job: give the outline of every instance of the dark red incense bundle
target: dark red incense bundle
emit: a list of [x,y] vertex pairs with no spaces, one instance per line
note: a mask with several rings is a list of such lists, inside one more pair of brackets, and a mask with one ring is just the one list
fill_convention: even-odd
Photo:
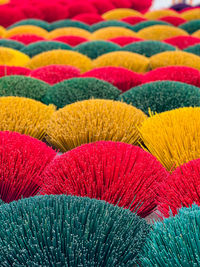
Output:
[[30,72],[31,72],[30,69],[24,67],[10,66],[9,66],[4,65],[0,66],[0,77],[2,77],[10,75],[20,75],[29,76]]
[[41,80],[46,82],[52,85],[62,81],[68,79],[81,76],[80,75],[80,70],[72,66],[58,65],[50,65],[42,67],[36,69],[31,72],[30,76]]
[[42,20],[44,19],[44,15],[42,11],[37,7],[33,5],[31,5],[27,2],[29,1],[26,2],[20,6],[20,8],[24,14],[27,19],[30,18],[30,19],[33,18]]
[[167,218],[171,213],[176,214],[178,209],[182,207],[188,207],[195,203],[200,206],[200,159],[196,159],[185,164],[177,168],[159,188],[158,192],[159,198],[158,197],[159,203],[159,211]]
[[170,66],[168,67],[164,67],[158,68],[147,73],[143,76],[143,80],[142,83],[144,83],[156,81],[168,80],[173,81],[177,81],[193,85],[199,87],[200,87],[200,71],[196,69],[188,67],[182,66]]
[[59,37],[52,39],[55,41],[59,41],[67,44],[71,46],[75,46],[80,44],[84,42],[85,42],[89,41],[85,38],[77,36],[59,36]]
[[131,88],[136,86],[142,83],[143,75],[124,68],[122,67],[102,67],[100,68],[96,68],[83,74],[82,73],[82,77],[92,77],[104,80],[112,84],[118,88],[123,92],[127,91]]
[[16,7],[13,7],[9,5],[0,5],[0,15],[1,13],[0,20],[0,25],[4,27],[7,27],[11,25],[17,21],[19,21],[25,19],[26,19],[26,17],[22,10]]
[[72,18],[77,15],[80,14],[89,13],[93,14],[94,13],[98,13],[97,9],[91,4],[87,1],[84,2],[80,1],[75,1],[73,2],[72,0],[72,4],[71,2],[67,7],[68,14],[68,18]]
[[175,16],[166,16],[164,17],[159,18],[159,20],[170,23],[171,24],[175,26],[176,27],[177,27],[182,24],[188,21],[183,18]]
[[47,166],[55,156],[56,152],[44,143],[32,137],[12,132],[0,132],[0,158],[1,162],[0,171],[0,197],[4,202],[8,203],[12,201],[36,195],[41,187],[41,182],[40,177],[42,173]]
[[144,13],[148,11],[151,6],[153,1],[151,0],[140,1],[138,0],[131,0],[132,6],[131,5],[132,9],[134,9],[142,13]]
[[21,42],[26,45],[39,41],[43,41],[46,39],[40,36],[38,36],[34,34],[18,34],[20,35],[15,35],[9,38],[10,39],[15,40]]
[[145,217],[153,212],[156,207],[155,190],[159,182],[163,181],[166,177],[167,173],[160,163],[149,153],[138,147],[124,143],[107,141],[99,141],[101,142],[92,143],[80,146],[56,158],[51,163],[46,169],[43,176],[43,183],[42,192],[46,194],[65,194],[89,197],[104,200],[115,205],[128,208],[132,211],[137,211],[138,215]]
[[131,4],[131,0],[110,0],[110,1],[115,7],[116,8],[131,8],[132,2]]
[[121,20],[132,25],[134,25],[141,22],[148,20],[147,19],[142,17],[136,16],[129,16],[131,17],[126,17],[122,19]]
[[192,36],[177,36],[175,37],[169,38],[164,40],[164,42],[165,42],[174,46],[175,46],[180,49],[184,49],[188,47],[189,46],[196,45],[194,44],[199,44],[200,42],[200,38]]
[[90,25],[100,22],[105,20],[99,15],[94,13],[95,14],[89,13],[83,13],[85,14],[80,14],[75,16],[72,20],[75,20],[83,22],[89,25]]
[[98,14],[103,14],[110,10],[115,9],[115,7],[110,1],[106,0],[100,0],[102,1],[96,0],[92,0],[90,1],[97,10],[98,12]]
[[128,37],[125,36],[121,37],[117,37],[109,39],[109,41],[113,42],[121,46],[124,46],[130,44],[134,42],[143,41],[143,39],[142,38],[134,37]]
[[55,3],[51,3],[51,1],[46,1],[46,3],[42,1],[41,1],[39,5],[38,4],[38,8],[41,12],[43,16],[43,19],[48,22],[51,22],[59,20],[66,19],[68,16],[68,11],[66,5],[60,5],[58,1]]

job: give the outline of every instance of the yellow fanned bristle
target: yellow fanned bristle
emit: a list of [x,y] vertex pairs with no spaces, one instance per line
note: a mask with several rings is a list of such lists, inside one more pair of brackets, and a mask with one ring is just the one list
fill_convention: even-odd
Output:
[[150,58],[150,67],[151,69],[155,69],[160,67],[173,66],[185,66],[195,68],[199,70],[200,70],[200,57],[191,53],[189,53],[181,51],[166,51],[168,52],[163,52],[155,55]]
[[10,48],[4,47],[0,47],[0,65],[15,66],[24,66],[29,62],[30,58],[25,54],[17,50]]
[[0,97],[0,131],[7,131],[20,132],[18,133],[29,135],[36,138],[40,140],[45,136],[46,132],[47,125],[50,118],[53,114],[56,108],[52,105],[47,106],[47,105],[41,103],[41,102],[26,98],[20,97]]
[[77,36],[82,37],[88,39],[92,38],[91,37],[91,33],[86,30],[80,28],[72,27],[65,27],[63,28],[59,28],[52,31],[48,34],[47,38],[50,39],[56,38],[62,36]]
[[144,121],[144,122],[139,130],[141,138],[147,148],[163,165],[168,171],[172,170],[176,167],[181,165],[191,160],[196,159],[200,157],[200,107],[191,108],[193,107],[188,107],[186,108],[181,108],[170,111],[164,112],[153,116]]
[[128,104],[110,100],[87,100],[78,102],[68,105],[54,113],[50,121],[47,133],[48,137],[47,139],[50,143],[64,152],[72,149],[83,144],[89,143],[102,140],[109,141],[107,140],[115,141],[119,141],[131,144],[137,144],[139,140],[138,130],[137,127],[146,119],[146,115],[140,110]]
[[4,38],[8,38],[16,35],[25,34],[34,34],[38,36],[40,36],[46,38],[48,34],[48,32],[42,28],[38,27],[39,26],[27,25],[22,25],[24,26],[19,26],[12,28],[11,29],[6,31],[3,36]]
[[4,27],[0,26],[0,37],[1,37],[5,34],[5,30],[6,31]]
[[156,10],[147,12],[144,16],[146,18],[150,20],[156,20],[162,17],[171,16],[180,16],[179,13],[176,12],[176,11],[169,9],[165,9],[161,10]]
[[61,50],[57,49],[59,50],[55,50],[44,52],[35,56],[30,60],[26,66],[27,67],[31,69],[35,69],[44,66],[56,64],[63,65],[68,65],[73,66],[79,68],[81,72],[85,72],[90,70],[92,67],[92,61],[86,56],[74,51]]
[[193,36],[199,38],[200,38],[200,30],[195,31],[192,35]]
[[189,21],[194,20],[199,20],[200,18],[200,8],[198,8],[194,9],[188,10],[182,13],[181,16],[183,18]]
[[130,70],[141,73],[144,73],[148,71],[149,65],[149,59],[144,56],[135,53],[123,51],[115,52],[108,53],[98,57],[97,59],[93,61],[93,67],[95,68],[108,66],[123,67]]
[[0,5],[2,5],[6,4],[10,2],[10,0],[0,0]]
[[155,25],[143,29],[138,32],[138,37],[142,38],[146,40],[154,40],[161,41],[172,37],[186,35],[187,37],[188,33],[187,32],[179,28],[173,27],[174,26],[160,25]]
[[93,33],[91,38],[94,40],[107,40],[112,38],[126,36],[133,37],[137,37],[137,34],[133,31],[129,29],[121,27],[107,27],[98,30]]
[[111,10],[103,14],[102,17],[106,20],[119,20],[126,17],[133,16],[141,16],[143,15],[139,12],[135,10],[126,8],[119,8],[117,9]]

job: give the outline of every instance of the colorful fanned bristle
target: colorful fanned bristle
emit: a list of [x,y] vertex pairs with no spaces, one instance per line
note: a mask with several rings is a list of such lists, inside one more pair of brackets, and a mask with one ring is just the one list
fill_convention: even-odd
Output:
[[163,21],[171,24],[176,27],[180,26],[188,21],[178,16],[164,16],[158,19],[161,21]]
[[170,26],[170,24],[169,23],[157,20],[147,20],[142,22],[141,22],[135,25],[133,25],[132,29],[136,32],[138,32],[143,29],[153,26],[158,25],[166,25]]
[[120,46],[111,42],[105,41],[91,41],[89,42],[85,42],[75,47],[74,50],[82,54],[87,56],[92,59],[95,59],[100,56],[107,53],[121,50]]
[[71,36],[62,36],[54,38],[51,40],[54,41],[52,40],[62,42],[71,46],[72,46],[72,47],[88,41],[89,41],[88,39],[78,36],[73,36],[69,35]]
[[100,56],[93,60],[93,68],[105,67],[109,66],[118,67],[123,67],[129,70],[134,71],[140,73],[144,73],[148,71],[149,65],[149,59],[144,56],[139,54],[126,51],[117,51],[115,52],[111,52]]
[[143,76],[143,78],[142,82],[145,83],[156,81],[166,80],[177,81],[193,85],[199,87],[200,87],[200,71],[196,69],[190,67],[182,66],[169,66],[165,67],[161,67],[151,71],[147,73]]
[[68,13],[66,6],[62,5],[61,5],[57,2],[58,3],[53,3],[53,1],[39,1],[39,4],[37,8],[38,8],[41,13],[41,16],[45,21],[50,22],[54,22],[52,21],[62,19],[66,18],[66,17]]
[[0,20],[0,25],[4,26],[2,27],[6,27],[10,26],[17,21],[18,21],[22,20],[26,18],[24,14],[21,9],[20,9],[15,6],[16,7],[12,7],[9,5],[0,5],[0,11],[1,15]]
[[83,72],[89,71],[92,67],[92,61],[86,56],[74,51],[71,51],[58,49],[56,50],[55,50],[44,52],[35,56],[27,62],[26,67],[27,67],[33,70],[40,67],[56,64],[73,66],[78,68]]
[[47,38],[50,40],[56,38],[60,36],[79,36],[84,38],[91,39],[91,33],[88,31],[87,30],[75,27],[65,27],[61,28],[58,28],[48,33]]
[[11,48],[16,50],[20,50],[19,51],[24,48],[24,44],[18,41],[7,39],[0,39],[0,46],[2,47],[6,47]]
[[38,27],[39,26],[29,25],[21,25],[23,26],[18,26],[7,30],[4,35],[5,38],[8,38],[16,35],[23,34],[36,34],[38,36],[42,36],[40,37],[46,38],[48,33],[47,31],[42,28]]
[[0,26],[0,36],[2,37],[5,33],[6,31],[4,27],[2,26]]
[[176,211],[183,206],[188,207],[194,203],[200,206],[200,189],[199,185],[200,181],[200,159],[196,159],[185,164],[179,167],[161,184],[159,189],[157,193],[158,195],[158,202],[159,206],[158,209],[163,216],[168,217],[172,212],[174,215],[178,212]]
[[[95,32],[100,30],[104,28],[109,28],[114,27],[115,29],[115,27],[119,28],[118,27],[132,30],[132,26],[129,24],[125,22],[116,20],[107,20],[97,23],[93,24],[91,27],[92,32]],[[109,29],[109,31],[103,31],[105,33],[112,35],[112,33]],[[100,31],[101,34],[103,32],[101,31]],[[121,30],[122,32],[122,29]]]
[[28,45],[33,43],[41,41],[45,41],[46,39],[43,37],[39,36],[35,34],[16,34],[18,35],[14,35],[8,39],[16,41],[23,43],[24,45]]
[[115,8],[114,4],[110,1],[104,0],[98,1],[100,0],[91,0],[92,3],[96,9],[99,14],[103,14],[110,10],[114,9]]
[[200,30],[198,30],[191,35],[198,38],[200,38]]
[[184,11],[181,15],[181,17],[187,20],[188,21],[196,20],[198,19],[199,21],[200,17],[200,8],[197,8],[193,9]]
[[192,34],[197,31],[200,27],[200,19],[196,19],[198,20],[194,20],[188,21],[178,27],[186,31],[190,34]]
[[71,78],[79,77],[80,75],[80,70],[77,68],[71,66],[59,65],[50,65],[42,67],[41,67],[31,71],[30,76],[34,78],[39,79],[47,83],[52,85],[63,81]]
[[104,20],[100,15],[96,14],[84,13],[85,14],[80,14],[73,17],[73,20],[80,21],[85,23],[89,25],[92,25],[99,22],[104,21]]
[[121,50],[126,51],[127,51],[143,55],[143,56],[150,57],[156,54],[167,51],[175,51],[176,49],[173,45],[162,43],[164,42],[154,41],[143,41],[139,42],[140,41],[129,44],[123,47]]
[[84,78],[74,78],[58,83],[47,90],[43,100],[45,104],[54,104],[58,109],[70,104],[80,101],[90,99],[112,99],[114,100],[118,98],[121,92],[120,90],[109,83],[95,78]]
[[[122,266],[132,266],[137,263],[141,251],[150,232],[151,228],[144,220],[128,210],[111,205],[103,201],[93,199],[61,195],[62,196],[36,196],[32,198],[20,200],[9,204],[5,204],[0,207],[1,218],[0,219],[1,228],[0,233],[0,258],[1,264],[5,266],[12,265],[30,266],[39,265],[47,266],[51,265],[64,266],[66,263],[70,266],[89,266],[93,267],[100,266],[108,266],[113,267],[117,265]],[[28,238],[24,239],[25,235]]]
[[200,43],[198,43],[198,44],[190,46],[183,50],[186,52],[192,53],[200,57]]
[[146,18],[138,16],[127,16],[129,17],[122,18],[121,21],[128,23],[132,25],[134,25],[147,20]]
[[178,48],[179,49],[184,49],[188,47],[196,44],[200,44],[200,38],[195,37],[191,36],[176,36],[178,37],[174,37],[167,39],[165,39],[164,42],[172,45]]
[[199,235],[200,235],[199,223],[200,219],[200,206],[194,205],[189,208],[184,208],[180,209],[178,214],[174,217],[167,218],[162,222],[156,222],[153,227],[153,231],[151,231],[150,235],[143,248],[141,253],[140,266],[145,267],[164,266],[168,267],[175,266],[198,266],[200,261]]
[[122,67],[103,67],[99,68],[96,68],[81,75],[81,77],[93,77],[95,78],[104,80],[112,84],[118,88],[123,92],[124,92],[135,86],[136,86],[142,83],[143,79],[143,75],[126,69]]
[[[66,28],[73,27],[73,29],[76,28],[76,29],[79,28],[87,31],[90,32],[90,26],[84,23],[79,21],[75,21],[70,19],[62,19],[64,20],[60,20],[52,22],[49,27],[49,31],[52,31],[56,29]],[[71,28],[70,32],[72,30]]]
[[169,38],[181,35],[187,36],[188,34],[187,32],[179,28],[173,27],[174,26],[162,25],[154,25],[140,30],[138,33],[138,37],[148,40],[154,40],[161,41],[166,39]]
[[0,97],[5,96],[14,96],[25,97],[37,100],[43,102],[43,98],[46,94],[50,86],[46,83],[37,79],[21,75],[8,75],[10,76],[5,76],[1,78],[0,79]]
[[28,45],[22,49],[21,48],[21,52],[22,52],[32,58],[33,57],[43,52],[55,50],[59,49],[68,50],[72,50],[72,49],[69,45],[62,43],[64,42],[50,41],[44,41],[38,42],[40,41],[36,42],[35,42]]
[[107,12],[102,15],[102,17],[106,20],[117,20],[130,16],[138,16],[142,15],[138,12],[134,10],[127,8],[117,8],[119,9],[115,9]]
[[118,141],[133,144],[138,144],[139,140],[138,126],[146,119],[146,115],[141,111],[130,105],[116,101],[97,99],[90,100],[87,100],[74,103],[56,111],[52,116],[47,130],[48,140],[50,143],[64,152],[74,148],[83,144],[104,140],[107,141]]
[[101,142],[83,145],[64,154],[53,161],[46,169],[42,176],[43,185],[41,192],[45,194],[62,194],[82,196],[104,200],[115,205],[126,208],[136,212],[140,216],[145,217],[152,213],[156,208],[156,189],[159,183],[166,179],[168,175],[166,170],[162,166],[152,155],[138,147],[123,143],[115,142]]
[[46,30],[49,31],[49,27],[50,27],[49,23],[44,21],[45,20],[35,19],[23,19],[25,20],[21,20],[15,23],[8,27],[8,29],[14,28],[18,26],[26,25],[30,25],[37,26]]
[[120,96],[118,99],[126,103],[131,104],[141,110],[148,115],[150,111],[158,113],[171,110],[182,107],[193,107],[197,106],[200,107],[200,92],[199,88],[191,85],[187,85],[183,83],[170,81],[158,81],[156,82],[146,83],[133,88],[122,94]]
[[137,34],[132,30],[122,27],[105,27],[107,28],[102,28],[93,32],[92,36],[91,37],[92,40],[107,40],[112,38],[125,36],[132,37],[137,37]]
[[20,97],[16,97],[13,96],[9,97],[0,97],[0,107],[1,111],[0,116],[0,131],[5,131],[20,132],[18,133],[29,135],[40,140],[42,140],[46,134],[46,131],[48,123],[55,110],[55,106],[47,106],[38,101],[26,98]]
[[141,12],[141,13],[145,13],[151,8],[153,1],[151,0],[139,1],[135,0],[131,0],[132,4],[132,8]]
[[45,169],[51,161],[56,156],[56,152],[45,144],[38,140],[28,136],[17,133],[8,132],[0,132],[0,147],[1,145],[0,154],[1,161],[0,172],[0,198],[3,202],[8,203],[12,201],[36,195],[39,191],[41,187],[42,183],[42,179],[40,177]]
[[123,36],[121,37],[117,37],[109,39],[108,41],[110,41],[119,45],[123,47],[123,46],[134,43],[134,42],[143,41],[143,39],[142,38],[134,37]]
[[90,13],[97,13],[97,9],[91,4],[86,1],[84,2],[80,1],[76,1],[76,2],[71,1],[71,3],[69,3],[67,7],[68,13],[69,15],[68,16],[69,18],[73,18],[75,16],[79,14]]
[[139,130],[140,136],[146,147],[166,168],[170,171],[179,166],[192,160],[196,159],[200,157],[200,149],[199,151],[200,143],[199,133],[200,121],[200,107],[186,107],[168,111],[155,115],[151,115],[151,117],[144,121],[142,125]]
[[10,75],[18,75],[29,76],[30,72],[31,72],[30,69],[24,67],[12,66],[0,65],[0,77],[2,77]]
[[156,19],[158,19],[164,16],[168,16],[172,15],[176,16],[179,14],[175,11],[170,9],[161,9],[159,10],[149,11],[145,14],[145,18],[153,20]]
[[183,66],[195,68],[199,70],[200,70],[200,57],[195,55],[194,54],[182,51],[167,51],[155,55],[150,58],[150,67],[151,69],[155,69],[160,67],[171,66]]
[[133,5],[132,4],[130,0],[111,0],[111,1],[114,5],[117,10],[115,10],[119,13],[124,12],[132,12],[130,11],[134,12],[129,8]]
[[4,47],[0,47],[0,65],[17,66],[25,67],[28,62],[29,62],[30,58],[25,54],[17,50],[10,48]]

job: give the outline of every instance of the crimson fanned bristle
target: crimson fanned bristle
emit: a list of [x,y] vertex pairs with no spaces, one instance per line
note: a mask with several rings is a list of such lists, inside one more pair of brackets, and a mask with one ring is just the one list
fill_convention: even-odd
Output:
[[45,194],[63,194],[83,196],[104,200],[110,203],[123,207],[128,208],[132,211],[136,211],[141,217],[145,217],[152,213],[156,208],[155,195],[155,190],[159,182],[163,181],[167,175],[166,171],[156,159],[152,155],[138,147],[123,143],[117,142],[109,142],[101,141],[99,142],[83,145],[66,153],[52,161],[43,174],[43,183],[42,192]]
[[160,185],[158,192],[159,207],[159,211],[165,216],[163,217],[168,217],[172,211],[173,215],[177,214],[177,210],[182,207],[190,207],[194,203],[200,206],[200,159],[196,159],[185,164],[179,167],[169,176],[167,180]]
[[7,132],[0,132],[0,158],[1,162],[0,167],[0,197],[4,202],[8,203],[12,201],[36,195],[41,187],[41,183],[40,176],[46,167],[55,156],[56,152],[45,144],[38,140],[28,136],[6,131]]
[[112,84],[118,88],[123,92],[127,91],[131,88],[141,84],[143,80],[143,75],[126,69],[122,67],[112,67],[111,66],[107,67],[95,68],[90,71],[86,72],[81,76],[84,77],[92,77],[106,81]]

